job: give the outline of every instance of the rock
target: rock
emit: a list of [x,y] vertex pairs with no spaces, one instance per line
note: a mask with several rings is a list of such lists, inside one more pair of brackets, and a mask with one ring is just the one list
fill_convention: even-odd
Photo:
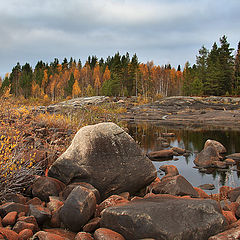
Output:
[[225,153],[227,152],[225,147],[219,142],[214,140],[210,140],[210,139],[206,141],[204,147],[204,149],[208,147],[209,146],[214,146],[216,149],[218,153]]
[[72,231],[76,232],[80,231],[85,224],[89,221],[90,217],[94,214],[96,207],[96,198],[93,192],[90,190],[84,187],[79,186],[75,188],[74,188],[66,200],[64,204],[61,208],[59,214],[60,214],[60,218],[63,223],[67,227]]
[[223,161],[225,162],[227,166],[230,165],[234,165],[237,163],[232,159],[228,158]]
[[57,210],[52,212],[52,216],[50,222],[50,226],[54,228],[57,228],[61,227],[60,215],[59,213],[60,209]]
[[173,157],[174,153],[172,149],[167,149],[165,150],[156,151],[152,152],[150,152],[146,155],[152,160],[163,159],[171,159]]
[[30,229],[26,229],[22,230],[18,235],[19,235],[19,240],[26,240],[30,239],[33,235],[33,231]]
[[28,213],[29,209],[29,206],[28,205],[24,205],[19,203],[11,202],[7,202],[9,203],[6,203],[0,206],[0,213],[1,217],[4,217],[7,213],[15,211],[18,213],[24,212],[25,214]]
[[43,231],[41,231],[37,232],[36,234],[34,234],[32,238],[34,239],[32,240],[68,240],[67,238],[60,236],[56,234]]
[[211,167],[214,161],[219,161],[221,158],[219,154],[214,146],[210,145],[203,149],[196,157],[194,161],[195,165],[199,166],[200,167]]
[[240,161],[240,153],[235,153],[233,154],[227,155],[226,158],[232,159],[237,162]]
[[222,210],[223,215],[226,219],[229,225],[237,221],[237,220],[234,214],[230,211],[226,211]]
[[46,228],[48,229],[42,229],[46,232],[58,235],[65,238],[67,240],[67,239],[72,240],[74,240],[76,235],[76,233],[74,233],[65,229],[59,228],[50,229]]
[[161,136],[164,137],[175,137],[177,135],[174,133],[161,133]]
[[47,208],[52,212],[57,210],[58,209],[64,204],[63,201],[59,200],[58,197],[52,196],[50,196],[49,199],[50,200],[47,204]]
[[34,231],[35,227],[35,225],[31,223],[27,223],[23,221],[17,221],[17,222],[14,226],[12,230],[18,233],[19,233],[23,230],[26,229],[31,229],[29,230]]
[[35,217],[33,216],[23,216],[25,217],[20,217],[19,216],[18,221],[20,221],[33,224],[34,226],[33,232],[35,232],[39,231],[39,227]]
[[235,202],[240,195],[240,187],[236,187],[238,188],[235,188],[231,190],[228,191],[227,194],[228,199],[232,202]]
[[31,199],[27,202],[27,205],[31,205],[29,204],[36,205],[42,205],[42,201],[37,197],[35,197]]
[[32,195],[35,197],[37,197],[43,201],[48,202],[49,200],[49,196],[58,196],[61,191],[66,187],[65,184],[58,180],[50,177],[39,177],[33,182],[32,187]]
[[217,202],[209,199],[205,200],[199,199],[187,199],[179,198],[168,195],[156,195],[155,197],[132,201],[126,205],[107,208],[102,213],[100,225],[102,227],[111,229],[119,233],[127,239],[127,240],[148,238],[161,239],[196,240],[205,239],[224,230],[227,224],[225,219],[221,212]]
[[228,197],[228,192],[234,188],[227,186],[222,186],[220,189],[220,196],[221,200],[229,198]]
[[23,195],[16,193],[17,194],[13,193],[9,193],[11,194],[8,194],[5,196],[5,200],[11,202],[13,202],[22,204],[26,204],[26,197],[23,196]]
[[18,240],[19,238],[18,239],[18,234],[15,232],[9,229],[0,227],[0,233],[1,239],[12,240]]
[[49,209],[47,208],[42,207],[44,206],[38,205],[29,205],[30,209],[29,214],[30,215],[34,216],[39,226],[40,225],[41,225],[46,222],[50,220],[51,218],[51,213]]
[[59,194],[60,198],[61,196],[65,201],[69,195],[74,188],[78,186],[82,186],[89,189],[90,190],[94,193],[98,204],[100,201],[100,194],[98,190],[90,184],[85,182],[77,182],[75,183],[70,184]]
[[177,170],[176,166],[172,165],[161,165],[159,169],[163,171],[164,173],[165,171],[165,176],[163,177],[167,178],[165,177],[170,177],[179,175],[178,168]]
[[83,231],[86,232],[93,232],[98,228],[100,227],[100,217],[97,217],[92,219],[83,227]]
[[214,190],[215,188],[214,184],[201,184],[203,185],[199,185],[198,187],[204,190]]
[[217,168],[226,169],[227,167],[227,166],[226,162],[222,161],[213,161],[212,164],[212,166]]
[[199,197],[198,193],[197,192],[189,182],[181,175],[179,175],[175,176],[166,178],[157,184],[153,187],[152,192],[156,194],[169,194],[179,196],[183,196],[188,195],[194,197]]
[[208,240],[236,240],[240,238],[240,226],[239,226],[235,228],[232,228],[216,235],[209,238]]
[[3,226],[12,225],[14,225],[16,221],[17,215],[18,213],[15,211],[11,212],[9,212],[2,220],[2,222]]
[[178,153],[178,154],[182,155],[187,152],[185,151],[187,150],[177,147],[173,147],[172,149],[173,151]]
[[100,216],[100,214],[105,208],[117,205],[122,205],[128,203],[129,201],[123,197],[122,197],[118,195],[113,195],[103,201],[100,205],[98,205],[96,209],[95,216],[96,217]]
[[94,240],[90,233],[82,232],[80,232],[76,235],[75,240]]
[[120,234],[112,230],[105,228],[101,228],[97,229],[94,233],[94,239],[97,240],[114,240],[112,239],[117,240],[125,240],[125,238]]
[[144,156],[141,149],[129,135],[122,129],[113,123],[99,123],[101,124],[92,125],[81,128],[75,136],[70,146],[53,164],[50,168],[48,174],[50,176],[58,179],[66,184],[73,182],[86,182],[91,184],[99,190],[102,200],[113,194],[116,194],[127,191],[131,193],[134,193],[151,183],[156,177],[156,170],[151,161]]
[[194,187],[194,188],[197,192],[200,198],[209,199],[210,197],[206,192],[201,189],[197,187]]

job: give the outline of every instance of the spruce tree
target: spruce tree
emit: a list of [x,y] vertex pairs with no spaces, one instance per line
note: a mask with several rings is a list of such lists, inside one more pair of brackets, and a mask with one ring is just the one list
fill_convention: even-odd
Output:
[[238,95],[240,94],[240,43],[239,41],[238,46],[237,53],[236,53],[234,65],[234,84],[233,89],[234,87],[234,93]]

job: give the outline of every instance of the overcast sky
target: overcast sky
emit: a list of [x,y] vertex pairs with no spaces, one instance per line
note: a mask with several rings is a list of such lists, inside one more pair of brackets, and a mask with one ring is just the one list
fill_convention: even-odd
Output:
[[235,50],[240,39],[240,0],[121,0],[0,0],[0,75],[10,72],[17,62],[24,65],[27,61],[34,67],[39,59],[49,63],[56,57],[62,62],[63,57],[79,59],[84,63],[89,55],[95,55],[100,58],[114,55],[118,51],[122,54],[129,52],[131,56],[136,52],[141,62],[153,60],[156,65],[162,65],[170,63],[176,68],[179,63],[182,67],[188,59],[192,65],[200,48],[204,44],[209,50],[214,41],[218,41],[224,34],[228,37],[228,41]]

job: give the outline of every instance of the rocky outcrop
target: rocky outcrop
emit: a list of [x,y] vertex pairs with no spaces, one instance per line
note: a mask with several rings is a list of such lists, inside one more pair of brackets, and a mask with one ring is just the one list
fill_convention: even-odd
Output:
[[160,195],[155,197],[133,201],[126,205],[122,206],[117,206],[108,208],[103,211],[101,221],[100,223],[101,227],[109,228],[123,235],[127,240],[148,238],[172,240],[174,239],[185,240],[196,240],[205,239],[224,230],[226,226],[226,222],[217,204],[214,200],[199,200],[176,198],[169,196]]
[[99,123],[101,124],[92,125],[81,128],[75,136],[69,148],[57,160],[50,168],[48,174],[50,176],[58,179],[66,184],[69,184],[73,182],[86,182],[91,184],[99,190],[102,199],[104,199],[111,195],[126,192],[134,193],[151,183],[156,177],[156,170],[152,162],[143,155],[141,150],[135,142],[124,130],[113,123]]
[[163,150],[150,152],[146,155],[152,160],[168,160],[172,158],[174,154],[174,151],[171,149],[165,149],[167,150]]

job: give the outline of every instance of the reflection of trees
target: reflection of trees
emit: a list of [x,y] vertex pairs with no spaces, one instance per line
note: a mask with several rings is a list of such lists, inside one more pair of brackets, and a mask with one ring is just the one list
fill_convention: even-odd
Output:
[[[212,139],[221,142],[226,148],[229,154],[237,152],[240,152],[240,132],[234,131],[208,130],[204,129],[198,130],[176,129],[164,127],[148,122],[144,122],[138,124],[134,123],[128,124],[129,134],[139,143],[142,148],[144,152],[156,151],[162,149],[161,143],[158,139],[163,132],[172,132],[176,134],[176,137],[172,138],[167,138],[170,145],[172,145],[190,150],[192,153],[199,152],[203,149],[205,141],[208,139]],[[214,179],[219,175],[219,184],[224,185],[226,182],[226,172],[221,172],[214,171],[211,173]],[[186,157],[186,163],[188,164],[191,157]],[[236,169],[240,170],[240,164],[238,164]],[[240,172],[237,172],[237,176],[240,177]]]

